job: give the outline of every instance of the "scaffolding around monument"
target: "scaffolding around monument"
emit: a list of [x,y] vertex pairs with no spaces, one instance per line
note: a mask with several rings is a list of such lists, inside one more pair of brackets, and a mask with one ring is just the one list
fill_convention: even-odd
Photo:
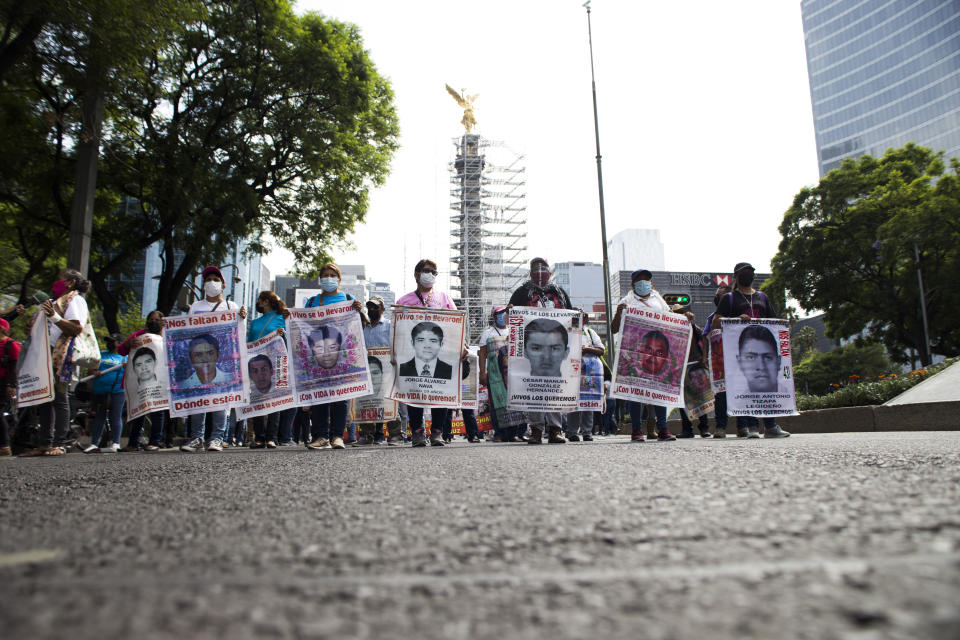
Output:
[[526,277],[526,188],[524,156],[515,154],[502,143],[489,140],[477,134],[469,133],[454,139],[456,158],[449,166],[451,173],[451,229],[452,275],[455,281],[450,288],[455,292],[457,308],[466,310],[469,322],[467,343],[477,345],[484,329],[488,326],[493,305],[506,304],[512,292]]

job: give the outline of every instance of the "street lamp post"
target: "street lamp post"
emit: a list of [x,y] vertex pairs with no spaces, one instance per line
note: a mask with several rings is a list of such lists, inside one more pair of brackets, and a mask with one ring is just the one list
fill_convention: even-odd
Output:
[[921,306],[923,338],[923,350],[921,354],[921,361],[924,366],[929,366],[932,362],[932,357],[929,336],[928,321],[924,288],[921,269],[920,259],[917,242],[914,240],[913,244],[919,288],[919,294]]
[[597,173],[601,232],[605,306],[605,318],[607,337],[607,353],[612,355],[612,348],[613,340],[611,322],[612,305],[610,287],[610,278],[606,231],[602,171],[602,158],[600,148],[599,125],[596,87],[592,43],[591,0],[587,0],[582,6],[586,9],[588,24],[588,36],[590,56],[592,94],[595,132]]

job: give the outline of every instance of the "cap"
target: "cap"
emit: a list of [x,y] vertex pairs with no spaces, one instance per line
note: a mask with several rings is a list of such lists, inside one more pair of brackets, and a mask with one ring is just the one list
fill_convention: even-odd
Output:
[[755,271],[754,267],[748,262],[741,262],[737,263],[734,269],[734,274],[735,274],[742,270],[746,269],[750,269]]
[[226,282],[220,270],[217,266],[211,266],[206,267],[202,272],[201,277],[202,280],[205,280],[208,275],[212,273],[216,274],[222,282]]
[[0,328],[8,333],[9,333],[10,329],[10,326],[7,320],[0,318]]
[[652,272],[646,269],[639,269],[631,272],[631,282],[635,281],[642,276],[645,275],[650,278],[652,278]]
[[506,305],[495,305],[492,309],[491,314],[494,315],[503,311],[506,309]]
[[670,310],[674,313],[683,312],[689,310],[690,306],[687,304],[683,304],[677,303],[672,306]]
[[372,302],[376,304],[382,308],[385,306],[384,301],[382,297],[378,295],[371,295],[367,301],[367,305]]
[[540,263],[549,268],[549,264],[546,259],[539,257],[534,257],[530,262],[530,267],[532,268],[535,264]]

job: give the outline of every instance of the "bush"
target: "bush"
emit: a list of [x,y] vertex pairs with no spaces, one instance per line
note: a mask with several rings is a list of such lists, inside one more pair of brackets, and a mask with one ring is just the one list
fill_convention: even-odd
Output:
[[826,353],[812,352],[798,364],[794,368],[795,388],[806,393],[819,394],[827,393],[833,384],[844,384],[854,376],[861,380],[874,378],[892,369],[893,365],[884,353],[883,348],[880,344],[867,342],[861,344],[853,343],[838,347]]
[[902,376],[895,374],[883,374],[874,380],[866,380],[839,387],[837,391],[824,396],[814,396],[797,393],[797,409],[801,411],[832,408],[875,405],[882,404],[949,366],[959,359],[955,357],[925,369],[916,370]]

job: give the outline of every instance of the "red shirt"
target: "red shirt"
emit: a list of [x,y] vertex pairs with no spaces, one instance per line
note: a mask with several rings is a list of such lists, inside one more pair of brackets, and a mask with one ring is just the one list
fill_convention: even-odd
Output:
[[20,343],[9,337],[0,342],[0,385],[15,385],[17,381],[16,376],[17,361],[18,361],[21,348]]

